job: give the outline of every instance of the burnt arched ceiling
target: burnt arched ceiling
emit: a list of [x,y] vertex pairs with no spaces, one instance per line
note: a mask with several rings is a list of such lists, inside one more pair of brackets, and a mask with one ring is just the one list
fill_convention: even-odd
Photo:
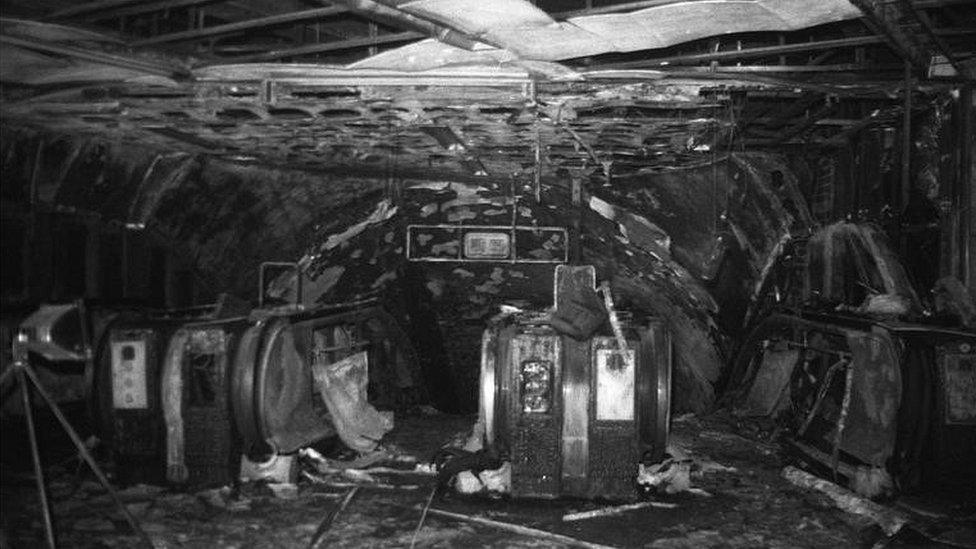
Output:
[[[421,236],[465,222],[533,227],[563,227],[578,238],[578,249],[569,260],[597,265],[600,278],[611,282],[623,307],[666,318],[673,331],[678,363],[676,385],[682,408],[700,410],[711,403],[731,337],[741,324],[749,295],[757,289],[786,237],[809,226],[809,217],[788,166],[778,157],[760,154],[704,155],[700,162],[670,169],[621,173],[607,186],[604,172],[578,169],[547,173],[536,188],[532,175],[511,179],[483,176],[428,177],[300,171],[248,166],[159,146],[3,126],[4,193],[27,195],[65,211],[82,211],[153,234],[194,265],[215,288],[254,299],[259,264],[264,261],[298,261],[302,268],[305,306],[341,301],[375,292],[413,293],[428,302],[448,335],[469,325],[477,332],[504,302],[546,308],[551,296],[551,263],[430,263],[409,254],[409,226]],[[533,259],[554,258],[542,239],[523,251]],[[574,203],[572,188],[579,185],[580,195]]]

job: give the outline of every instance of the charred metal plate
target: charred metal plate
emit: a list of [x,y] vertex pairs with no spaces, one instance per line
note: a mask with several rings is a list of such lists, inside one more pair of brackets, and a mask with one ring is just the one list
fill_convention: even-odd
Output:
[[145,409],[149,406],[147,380],[148,342],[152,337],[152,333],[147,331],[125,333],[124,339],[112,340],[111,345],[112,383],[113,406],[117,409]]
[[468,225],[434,224],[430,225],[408,225],[407,230],[407,258],[411,261],[436,262],[481,262],[504,261],[519,263],[558,264],[568,262],[568,233],[565,228],[512,225]]
[[959,343],[945,346],[940,354],[941,358],[940,363],[945,393],[945,420],[946,424],[971,425],[976,425],[976,351],[970,343]]
[[842,449],[867,463],[882,467],[894,450],[898,411],[901,401],[902,382],[899,358],[891,338],[883,333],[871,333],[851,330],[846,335],[852,353],[853,367],[850,408],[843,435]]

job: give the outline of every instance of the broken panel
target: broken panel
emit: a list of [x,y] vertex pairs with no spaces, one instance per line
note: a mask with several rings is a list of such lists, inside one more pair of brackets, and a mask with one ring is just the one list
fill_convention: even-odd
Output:
[[407,229],[407,258],[411,261],[436,262],[475,262],[508,261],[514,263],[564,263],[568,261],[568,234],[565,228],[559,227],[460,225],[439,224],[435,225],[409,225]]

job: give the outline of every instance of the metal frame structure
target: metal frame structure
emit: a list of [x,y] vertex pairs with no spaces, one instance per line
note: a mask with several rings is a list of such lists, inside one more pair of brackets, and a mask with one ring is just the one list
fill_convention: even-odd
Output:
[[[219,57],[235,62],[286,60],[303,61],[361,58],[377,53],[380,47],[431,37],[469,49],[478,41],[455,28],[413,16],[384,0],[341,0],[313,8],[294,0],[273,6],[245,0],[157,0],[141,3],[130,0],[95,0],[49,13],[47,19],[59,22],[90,21],[125,36],[133,47],[162,46],[180,51],[191,45],[196,56]],[[959,0],[853,0],[866,16],[859,22],[835,24],[821,32],[767,33],[746,37],[736,35],[699,41],[663,51],[641,52],[627,60],[615,60],[613,55],[587,60],[587,65],[605,68],[662,68],[703,64],[713,70],[742,66],[741,72],[770,72],[762,67],[780,67],[776,72],[810,72],[804,65],[823,65],[822,58],[853,50],[853,61],[825,65],[835,71],[877,70],[889,48],[921,70],[931,62],[933,53],[941,55],[962,75],[967,69],[959,62],[975,54],[953,40],[974,35],[974,29],[939,25],[952,17],[936,17],[943,10],[966,9],[966,3]],[[555,20],[620,13],[678,3],[674,0],[621,1],[595,8],[589,0],[579,0],[580,8],[548,13]],[[222,39],[239,38],[237,45],[225,51],[241,55],[220,55]],[[741,62],[748,59],[766,59],[762,64],[747,66]],[[805,61],[797,61],[804,54],[810,55]]]

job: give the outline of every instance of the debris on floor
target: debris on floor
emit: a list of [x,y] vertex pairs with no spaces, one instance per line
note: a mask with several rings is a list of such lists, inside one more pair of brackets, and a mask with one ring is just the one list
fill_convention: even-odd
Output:
[[369,452],[375,449],[383,436],[393,428],[393,414],[389,412],[380,412],[368,402],[366,392],[368,380],[367,352],[361,352],[331,364],[315,364],[312,368],[314,379],[324,402],[328,409],[333,423],[341,439],[349,448],[362,452]]
[[[427,458],[443,445],[448,433],[468,432],[475,418],[432,414],[401,418],[382,444],[395,458],[338,460],[314,449],[304,449],[298,457],[302,472],[295,483],[282,485],[262,480],[184,492],[158,486],[134,485],[120,490],[120,496],[158,547],[202,549],[214,548],[308,547],[318,533],[318,547],[482,547],[656,547],[660,548],[849,547],[890,538],[868,519],[846,512],[819,491],[796,487],[782,476],[785,459],[778,452],[766,452],[767,441],[742,433],[733,418],[719,414],[673,422],[671,460],[687,465],[689,487],[712,494],[702,498],[690,492],[661,493],[651,500],[622,503],[566,499],[519,500],[506,497],[468,496],[441,489],[431,498],[437,479]],[[133,547],[138,543],[103,488],[66,468],[51,468],[49,481],[79,487],[53,496],[53,514],[61,546],[82,548]],[[43,545],[39,507],[30,477],[3,483],[4,530],[13,548]],[[921,541],[915,546],[931,546],[933,539],[965,545],[975,509],[970,506],[931,510],[912,500],[911,509],[897,509],[912,520],[898,535],[898,539],[917,529]],[[504,476],[504,466],[470,474],[482,486],[490,486]],[[427,501],[431,507],[418,532],[417,526]],[[357,493],[345,507],[341,506],[354,488]],[[332,515],[328,528],[321,526]]]
[[644,501],[644,502],[606,507],[589,511],[583,512],[570,513],[563,516],[562,521],[567,522],[590,519],[593,518],[619,514],[629,511],[651,507],[666,509],[672,509],[677,507],[677,504],[652,501]]
[[819,491],[826,495],[838,508],[850,513],[866,517],[878,525],[889,536],[895,535],[908,521],[908,517],[904,514],[858,496],[852,492],[833,483],[791,466],[783,468],[782,477],[798,487]]

